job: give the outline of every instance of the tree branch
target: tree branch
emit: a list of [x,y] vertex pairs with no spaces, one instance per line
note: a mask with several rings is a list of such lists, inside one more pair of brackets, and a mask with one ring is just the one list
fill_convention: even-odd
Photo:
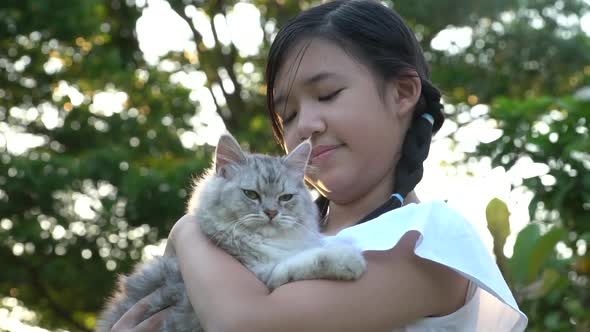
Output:
[[[191,20],[184,11],[184,9],[177,6],[172,6],[173,10],[188,24],[194,36],[198,51],[200,55],[200,67],[207,76],[207,80],[211,83],[219,83],[226,101],[229,114],[215,101],[218,114],[223,118],[226,125],[231,130],[239,127],[240,123],[240,111],[244,110],[245,106],[241,98],[241,94],[242,88],[238,81],[233,67],[236,61],[237,55],[237,51],[234,44],[230,42],[230,54],[224,54],[212,19],[210,23],[214,38],[216,43],[215,47],[211,49],[207,49],[202,42],[202,36],[196,29]],[[234,86],[234,92],[230,95],[223,86],[222,80],[217,69],[220,66],[225,68],[231,81]],[[224,5],[224,1],[217,1],[208,7],[214,13],[222,13],[225,17]],[[217,58],[221,61],[219,64],[215,63]]]
[[[235,94],[239,98],[241,90],[241,86],[237,80],[237,78],[233,66],[236,62],[237,54],[237,50],[235,46],[231,40],[230,43],[230,53],[226,54],[221,51],[221,47],[218,47],[221,57],[223,61],[223,65],[227,72],[235,88]],[[214,10],[220,13],[226,18],[227,14],[225,9],[223,5],[223,1],[221,0],[216,3]],[[210,24],[216,44],[216,45],[220,45],[219,41],[217,31],[214,24],[212,19]]]
[[202,41],[202,36],[196,29],[192,22],[191,18],[189,18],[186,14],[184,10],[184,5],[182,5],[182,8],[178,8],[175,6],[171,5],[171,8],[186,22],[190,29],[193,34],[197,48],[198,52],[202,50],[198,48],[202,45],[203,47]]

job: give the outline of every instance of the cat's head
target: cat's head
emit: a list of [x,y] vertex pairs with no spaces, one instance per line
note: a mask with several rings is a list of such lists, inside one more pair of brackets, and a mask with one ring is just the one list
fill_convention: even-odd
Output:
[[305,230],[317,232],[318,224],[318,213],[311,196],[304,183],[304,176],[312,148],[310,142],[304,142],[285,156],[281,157],[247,153],[243,151],[237,141],[230,135],[226,134],[220,138],[215,154],[214,178],[208,185],[212,187],[207,190],[208,199],[214,198],[208,208],[217,207],[210,215],[215,217],[205,221],[213,225],[201,225],[206,233],[219,232],[251,232],[266,236],[281,236],[288,232]]

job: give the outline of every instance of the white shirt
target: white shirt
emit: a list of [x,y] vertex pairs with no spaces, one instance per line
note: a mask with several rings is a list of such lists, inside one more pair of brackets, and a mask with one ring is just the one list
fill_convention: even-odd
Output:
[[396,329],[391,332],[430,332],[463,331],[467,332],[494,331],[523,332],[528,322],[526,315],[520,311],[512,294],[490,253],[488,252],[474,226],[458,213],[442,202],[434,201],[417,204],[413,203],[386,213],[374,219],[358,225],[344,229],[334,236],[326,237],[326,241],[344,241],[353,243],[363,250],[388,250],[395,246],[401,237],[409,231],[415,230],[421,234],[414,251],[416,255],[449,267],[462,275],[470,281],[465,305],[454,313],[440,317],[424,318],[403,328]]

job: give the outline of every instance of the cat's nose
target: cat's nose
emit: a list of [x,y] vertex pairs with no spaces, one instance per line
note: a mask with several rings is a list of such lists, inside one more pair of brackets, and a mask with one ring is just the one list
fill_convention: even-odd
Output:
[[265,209],[264,212],[270,219],[274,218],[278,213],[278,211],[277,210],[269,209]]

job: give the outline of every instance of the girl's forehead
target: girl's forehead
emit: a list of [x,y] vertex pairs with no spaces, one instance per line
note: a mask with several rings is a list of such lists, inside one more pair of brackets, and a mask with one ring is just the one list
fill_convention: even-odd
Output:
[[276,81],[279,85],[283,82],[296,81],[304,81],[308,80],[319,73],[326,72],[337,74],[341,76],[347,76],[361,69],[359,63],[346,51],[340,46],[334,42],[323,39],[313,39],[299,42],[293,46],[287,54],[278,72]]
[[301,87],[324,80],[339,82],[352,80],[360,76],[371,75],[368,69],[363,65],[348,51],[335,42],[324,39],[317,38],[310,40],[304,40],[297,43],[289,50],[277,73],[274,89],[275,100],[275,104],[282,102],[286,94],[294,87]]

